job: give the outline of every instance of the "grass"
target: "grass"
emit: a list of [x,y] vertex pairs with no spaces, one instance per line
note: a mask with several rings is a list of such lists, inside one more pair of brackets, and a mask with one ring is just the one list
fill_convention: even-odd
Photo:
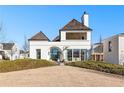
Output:
[[41,60],[27,59],[17,59],[19,60],[11,61],[1,61],[0,64],[0,72],[6,72],[15,71],[27,69],[32,69],[42,67],[51,66],[55,66],[56,64],[57,63],[47,61],[45,60]]
[[85,62],[72,62],[66,63],[66,65],[79,67],[84,68],[91,69],[104,72],[116,74],[120,75],[124,75],[124,66],[119,65],[115,64],[106,63],[102,62],[91,61],[87,61]]

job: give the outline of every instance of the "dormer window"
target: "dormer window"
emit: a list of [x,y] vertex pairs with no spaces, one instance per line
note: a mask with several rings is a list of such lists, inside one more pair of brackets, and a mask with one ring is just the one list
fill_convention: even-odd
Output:
[[83,35],[82,38],[83,41],[85,39]]

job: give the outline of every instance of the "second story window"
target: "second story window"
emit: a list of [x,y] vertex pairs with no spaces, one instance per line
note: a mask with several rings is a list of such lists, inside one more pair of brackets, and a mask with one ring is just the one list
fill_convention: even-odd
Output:
[[87,33],[85,32],[80,32],[74,33],[70,32],[66,32],[66,40],[87,40]]

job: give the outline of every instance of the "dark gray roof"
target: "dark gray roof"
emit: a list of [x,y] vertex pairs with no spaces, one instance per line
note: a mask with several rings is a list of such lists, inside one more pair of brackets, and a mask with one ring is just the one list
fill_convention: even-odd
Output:
[[103,43],[98,43],[98,47],[97,45],[94,49],[95,54],[96,53],[103,53]]
[[37,33],[37,34],[32,37],[30,37],[32,38],[28,40],[31,40],[34,41],[32,40],[36,41],[34,40],[39,41],[50,41],[46,35],[42,32],[41,31]]
[[3,50],[11,50],[13,48],[14,44],[15,43],[2,43],[3,47]]
[[72,20],[61,29],[59,30],[88,30],[92,31],[92,29],[86,26],[75,19]]
[[57,36],[51,41],[60,41],[60,37],[58,36]]

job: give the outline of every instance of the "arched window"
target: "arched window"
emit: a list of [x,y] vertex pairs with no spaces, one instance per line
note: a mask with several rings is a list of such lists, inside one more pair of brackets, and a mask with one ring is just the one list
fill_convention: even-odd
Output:
[[50,50],[51,59],[57,61],[59,59],[60,59],[61,52],[59,48],[57,47],[52,47]]

